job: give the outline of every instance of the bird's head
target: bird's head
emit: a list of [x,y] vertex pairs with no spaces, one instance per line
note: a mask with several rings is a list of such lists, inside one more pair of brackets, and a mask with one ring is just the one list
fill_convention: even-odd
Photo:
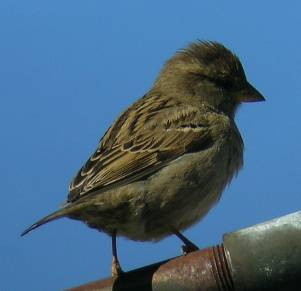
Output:
[[166,63],[155,83],[155,87],[166,94],[177,96],[179,98],[191,98],[190,102],[197,100],[204,102],[229,115],[233,116],[238,105],[242,102],[250,102],[265,101],[264,97],[248,82],[243,68],[241,63],[236,55],[219,43],[213,42],[199,42],[190,44],[187,48],[180,51]]

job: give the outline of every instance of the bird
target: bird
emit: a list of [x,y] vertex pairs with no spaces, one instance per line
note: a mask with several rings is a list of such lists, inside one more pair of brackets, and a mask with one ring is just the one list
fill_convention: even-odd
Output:
[[175,235],[182,240],[185,254],[199,248],[181,232],[200,221],[219,200],[225,188],[237,174],[243,164],[244,143],[235,122],[235,115],[240,105],[245,102],[257,102],[266,100],[262,94],[248,82],[242,65],[237,55],[219,42],[197,40],[180,49],[165,63],[153,85],[148,92],[125,110],[115,121],[102,137],[96,150],[82,167],[69,185],[69,193],[65,204],[58,210],[38,221],[24,231],[21,236],[46,223],[64,217],[84,222],[87,226],[105,233],[112,238],[112,277],[118,277],[124,273],[118,260],[116,237],[122,236],[135,241],[158,241],[170,235]]

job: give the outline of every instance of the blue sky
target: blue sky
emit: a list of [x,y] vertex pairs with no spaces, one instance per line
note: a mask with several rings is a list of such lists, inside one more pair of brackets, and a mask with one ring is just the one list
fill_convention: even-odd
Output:
[[[300,147],[301,69],[300,1],[216,1],[161,1],[157,0],[115,1],[57,1],[29,1],[1,0],[0,5],[0,80],[1,172],[0,223],[2,233],[0,241],[0,290],[8,291],[25,290],[38,291],[59,290],[108,276],[110,272],[111,258],[110,238],[89,228],[79,222],[63,219],[45,226],[23,238],[18,234],[37,219],[57,209],[66,197],[68,184],[82,164],[94,150],[101,136],[119,113],[148,90],[165,60],[178,49],[197,39],[221,41],[241,58],[249,81],[266,96],[267,102],[242,106],[236,119],[245,143],[245,167],[226,190],[221,201],[203,221],[186,232],[187,236],[201,247],[220,243],[223,233],[231,231],[300,209],[301,200],[300,189],[301,167]],[[180,254],[180,242],[172,236],[157,244],[132,242],[124,239],[117,240],[123,269],[128,270]]]

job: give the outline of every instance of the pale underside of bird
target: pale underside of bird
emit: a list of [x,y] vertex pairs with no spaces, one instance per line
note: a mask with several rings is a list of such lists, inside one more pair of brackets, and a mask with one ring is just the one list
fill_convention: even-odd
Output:
[[115,276],[122,272],[117,258],[116,243],[116,234],[138,241],[156,241],[172,234],[177,235],[186,245],[186,251],[191,251],[198,248],[179,232],[200,220],[220,198],[222,192],[241,167],[243,162],[243,142],[234,121],[235,112],[240,103],[264,100],[263,96],[247,82],[242,66],[237,56],[220,44],[213,42],[196,42],[179,52],[166,63],[152,89],[144,96],[127,109],[113,124],[102,138],[96,151],[77,174],[70,186],[67,202],[62,208],[40,220],[24,231],[23,235],[43,224],[62,217],[67,217],[85,222],[89,226],[106,233],[112,237],[113,261],[112,271]]

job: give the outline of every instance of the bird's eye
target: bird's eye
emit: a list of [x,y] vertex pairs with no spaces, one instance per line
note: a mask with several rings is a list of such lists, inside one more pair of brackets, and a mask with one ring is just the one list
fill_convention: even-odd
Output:
[[219,86],[225,89],[230,89],[234,86],[233,81],[228,79],[229,78],[224,78],[226,79],[219,79],[217,82]]
[[209,81],[213,83],[217,86],[223,89],[230,89],[234,87],[234,85],[233,80],[232,80],[227,76],[221,76],[218,78],[208,78]]
[[224,74],[219,76],[215,78],[202,74],[198,74],[195,76],[199,79],[197,80],[203,79],[201,80],[206,80],[214,84],[218,87],[224,89],[230,89],[234,87],[235,85],[233,81],[229,76],[225,75]]

